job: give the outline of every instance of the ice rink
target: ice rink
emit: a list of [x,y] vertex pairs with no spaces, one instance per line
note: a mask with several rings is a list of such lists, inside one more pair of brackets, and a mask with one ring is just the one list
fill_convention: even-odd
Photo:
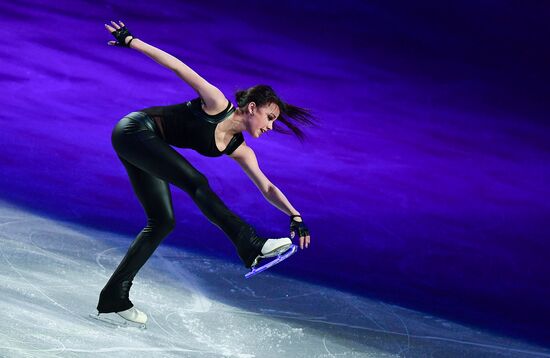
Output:
[[494,335],[415,311],[277,275],[274,269],[247,280],[242,276],[248,271],[243,267],[218,259],[201,256],[181,249],[162,245],[136,277],[130,297],[135,305],[150,315],[146,330],[133,327],[116,327],[88,318],[89,314],[94,312],[99,292],[122,257],[132,238],[49,220],[2,203],[0,207],[0,248],[1,252],[0,281],[3,315],[0,325],[0,357],[151,357],[362,357],[550,357],[550,350]]

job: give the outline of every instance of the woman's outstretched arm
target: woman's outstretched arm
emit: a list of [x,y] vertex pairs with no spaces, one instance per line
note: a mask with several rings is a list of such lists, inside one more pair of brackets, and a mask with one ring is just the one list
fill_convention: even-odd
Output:
[[[130,41],[130,48],[134,49],[148,56],[161,65],[173,71],[183,80],[196,91],[203,100],[207,109],[214,110],[221,107],[225,108],[227,104],[227,100],[220,90],[208,82],[192,69],[176,57],[156,47],[149,44],[142,40],[129,36],[124,39],[126,44]],[[117,23],[110,21],[113,26],[105,25],[107,30],[111,32],[118,30],[125,26],[122,22]],[[109,45],[115,45],[115,41],[110,41]]]

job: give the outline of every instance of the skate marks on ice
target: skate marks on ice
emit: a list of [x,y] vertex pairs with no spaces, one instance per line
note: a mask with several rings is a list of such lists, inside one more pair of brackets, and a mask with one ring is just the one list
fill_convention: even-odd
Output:
[[98,353],[118,357],[155,353],[164,357],[284,357],[394,357],[417,356],[550,357],[550,350],[508,338],[495,336],[415,311],[279,276],[275,270],[262,273],[257,280],[247,280],[242,276],[246,269],[236,263],[207,257],[162,245],[136,277],[130,296],[135,305],[149,315],[146,331],[135,327],[118,328],[91,321],[87,316],[94,311],[99,292],[130,244],[133,238],[88,229],[39,217],[3,204],[0,208],[0,286],[4,314],[0,324],[0,356],[15,357],[39,356],[44,357],[62,356],[67,357],[94,356]]
[[[108,278],[107,271],[113,269],[114,264],[103,270],[97,265],[96,255],[107,250],[105,244],[97,240],[105,233],[97,233],[33,216],[26,213],[0,206],[0,290],[3,318],[0,322],[0,357],[26,357],[33,356],[48,357],[59,356],[70,357],[93,356],[97,353],[110,353],[114,356],[134,355],[138,352],[157,352],[166,357],[187,356],[218,357],[222,352],[203,346],[187,347],[184,342],[177,344],[178,339],[167,339],[158,333],[144,334],[137,328],[115,329],[92,322],[88,317],[88,313],[94,311],[99,291]],[[116,242],[119,254],[129,246],[128,237]],[[227,349],[229,356],[247,356]]]

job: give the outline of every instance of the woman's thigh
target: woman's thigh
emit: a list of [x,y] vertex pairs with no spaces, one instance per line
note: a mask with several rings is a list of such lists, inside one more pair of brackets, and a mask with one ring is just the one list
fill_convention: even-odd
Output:
[[147,216],[148,220],[154,220],[154,223],[149,223],[156,226],[161,225],[173,226],[175,221],[171,194],[169,186],[167,182],[137,167],[119,156],[119,158],[127,171],[133,190],[145,211]]

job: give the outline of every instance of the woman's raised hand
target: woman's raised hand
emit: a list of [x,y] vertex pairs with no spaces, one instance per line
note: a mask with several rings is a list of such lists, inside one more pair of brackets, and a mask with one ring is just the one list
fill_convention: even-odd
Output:
[[107,45],[125,47],[129,47],[130,43],[134,38],[130,33],[124,24],[119,20],[118,24],[113,21],[111,21],[112,26],[105,24],[106,29],[114,36],[117,41],[109,41]]

